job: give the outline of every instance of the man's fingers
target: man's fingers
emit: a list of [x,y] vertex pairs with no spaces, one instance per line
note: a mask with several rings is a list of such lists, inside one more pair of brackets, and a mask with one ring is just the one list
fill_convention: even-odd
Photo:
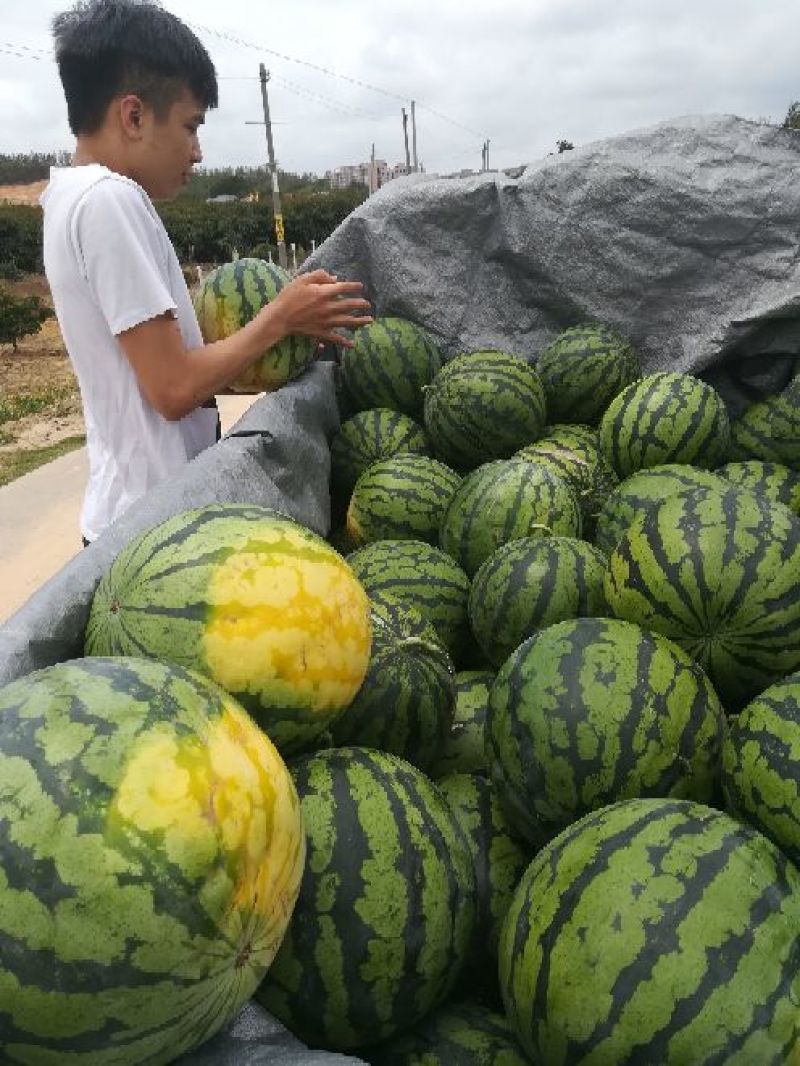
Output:
[[343,282],[335,281],[329,285],[331,295],[345,295],[349,293],[362,293],[364,288],[363,284],[358,281],[347,281]]
[[347,313],[352,311],[367,310],[371,310],[371,305],[369,301],[365,299],[337,299],[331,306],[331,310],[336,313]]
[[334,318],[329,321],[328,325],[333,328],[344,328],[353,329],[368,325],[375,320],[370,316],[364,316],[342,315]]
[[329,333],[320,335],[320,339],[327,342],[330,342],[342,347],[351,348],[354,346],[354,340],[336,332],[331,332]]
[[320,282],[333,283],[337,282],[337,276],[331,274],[327,271],[321,268],[307,273],[298,275],[298,279],[302,279],[308,282]]

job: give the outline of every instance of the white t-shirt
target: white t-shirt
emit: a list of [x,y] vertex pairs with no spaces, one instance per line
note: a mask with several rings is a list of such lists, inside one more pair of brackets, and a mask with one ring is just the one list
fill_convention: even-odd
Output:
[[77,376],[83,402],[90,472],[81,517],[82,534],[91,541],[143,494],[166,479],[215,440],[217,411],[201,407],[175,423],[164,418],[146,401],[130,364],[117,339],[120,333],[171,310],[175,315],[186,348],[201,347],[202,339],[187,287],[171,242],[147,194],[137,183],[98,164],[51,169],[49,184],[40,199],[44,210],[44,265],[62,335]]

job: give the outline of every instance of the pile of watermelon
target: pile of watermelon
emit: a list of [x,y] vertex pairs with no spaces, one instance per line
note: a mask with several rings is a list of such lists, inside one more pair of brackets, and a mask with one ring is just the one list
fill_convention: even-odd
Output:
[[327,542],[285,516],[254,505],[204,506],[140,534],[119,554],[97,590],[85,638],[85,657],[21,679],[0,691],[0,1039],[5,1062],[167,1063],[217,1032],[251,995],[312,1048],[350,1052],[377,1066],[786,1063],[800,1055],[800,479],[796,410],[784,403],[757,405],[735,424],[712,386],[684,373],[643,374],[631,343],[604,324],[575,325],[534,358],[497,350],[465,352],[445,361],[430,333],[400,318],[378,318],[343,353],[336,382],[343,423],[331,446],[332,531]]

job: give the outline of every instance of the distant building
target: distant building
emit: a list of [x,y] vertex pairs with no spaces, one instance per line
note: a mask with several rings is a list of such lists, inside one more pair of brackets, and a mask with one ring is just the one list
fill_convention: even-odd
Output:
[[346,188],[355,185],[364,185],[373,192],[393,179],[409,174],[412,170],[404,163],[398,163],[394,166],[390,167],[385,160],[377,160],[353,165],[344,165],[326,172],[325,177],[329,182],[331,189]]

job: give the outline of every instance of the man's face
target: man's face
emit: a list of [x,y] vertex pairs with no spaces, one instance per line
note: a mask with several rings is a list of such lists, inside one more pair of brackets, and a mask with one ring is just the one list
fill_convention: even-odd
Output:
[[186,88],[171,106],[165,117],[157,118],[151,107],[144,105],[141,130],[142,136],[137,154],[137,179],[153,199],[173,199],[187,182],[193,166],[203,160],[199,143],[198,128],[204,122],[205,110]]

